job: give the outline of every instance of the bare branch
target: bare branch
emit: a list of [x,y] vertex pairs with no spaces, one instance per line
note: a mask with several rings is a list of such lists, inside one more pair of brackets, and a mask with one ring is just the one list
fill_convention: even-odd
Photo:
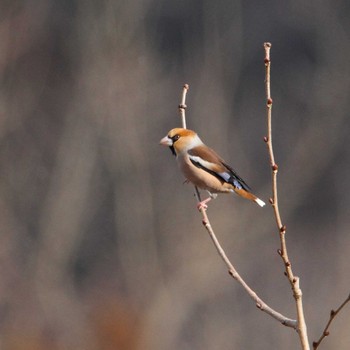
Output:
[[[297,321],[286,317],[273,309],[264,302],[248,285],[239,274],[230,261],[218,240],[211,225],[207,214],[207,210],[202,206],[199,210],[202,216],[202,222],[210,236],[218,253],[226,265],[228,269],[229,274],[242,286],[260,310],[266,313],[281,323],[282,325],[296,329],[297,329]],[[186,119],[185,115],[186,103],[185,105],[186,95],[190,85],[185,84],[183,88],[181,104],[179,106],[179,110],[182,121],[183,128],[186,128]],[[200,192],[196,186],[195,188],[195,195],[198,201],[201,202]]]
[[316,350],[319,346],[325,337],[326,337],[330,334],[329,329],[330,325],[337,315],[344,307],[350,300],[350,293],[348,296],[342,304],[335,310],[331,310],[329,319],[318,341],[313,342],[313,350]]
[[186,99],[187,91],[189,90],[189,86],[188,84],[184,84],[182,93],[181,102],[179,106],[179,110],[182,123],[182,126],[185,130],[186,128],[186,120],[185,111],[187,107],[186,104]]
[[273,208],[280,239],[280,243],[281,247],[278,252],[282,259],[285,267],[285,273],[291,285],[294,298],[296,302],[297,316],[297,329],[303,350],[309,350],[310,348],[308,340],[307,330],[304,315],[302,300],[302,291],[299,282],[299,278],[293,274],[292,267],[288,254],[285,236],[286,234],[286,226],[282,224],[282,221],[279,209],[278,201],[277,180],[278,166],[275,161],[272,140],[272,109],[273,101],[271,97],[270,76],[270,70],[271,62],[270,55],[271,43],[264,43],[265,57],[264,61],[265,65],[265,80],[267,117],[267,129],[268,135],[264,137],[264,141],[266,142],[270,159],[270,163],[272,171],[272,198],[270,198],[270,202]]

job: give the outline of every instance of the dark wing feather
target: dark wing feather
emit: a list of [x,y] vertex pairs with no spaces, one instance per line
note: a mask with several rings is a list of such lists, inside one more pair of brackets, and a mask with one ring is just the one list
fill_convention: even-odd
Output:
[[[245,181],[235,172],[233,168],[226,164],[227,163],[222,162],[222,163],[229,172],[231,174],[233,182],[235,179],[242,187],[244,189],[247,191],[250,191],[251,189]],[[232,183],[231,180],[230,183]]]
[[216,152],[209,148],[203,145],[194,148],[188,151],[189,156],[191,161],[193,165],[206,171],[219,179],[232,185],[236,188],[245,190],[249,192],[250,188],[240,176],[228,165],[225,162]]

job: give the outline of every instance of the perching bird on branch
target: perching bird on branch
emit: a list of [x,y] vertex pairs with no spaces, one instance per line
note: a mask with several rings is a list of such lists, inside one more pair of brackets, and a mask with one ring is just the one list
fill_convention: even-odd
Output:
[[186,179],[194,185],[209,192],[210,197],[199,203],[198,208],[202,207],[207,208],[206,203],[214,197],[216,193],[236,193],[242,197],[256,202],[261,208],[266,204],[260,199],[251,193],[249,186],[237,174],[217,153],[205,145],[194,131],[188,129],[176,128],[169,131],[168,135],[160,140],[160,145],[168,146],[172,152],[176,157],[178,164]]

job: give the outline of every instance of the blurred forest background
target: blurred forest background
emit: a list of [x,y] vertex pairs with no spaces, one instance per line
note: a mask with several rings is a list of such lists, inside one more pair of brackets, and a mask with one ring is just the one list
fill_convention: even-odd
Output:
[[[170,128],[181,125],[177,110],[183,83],[189,83],[187,122],[205,141],[225,158],[266,202],[271,194],[270,167],[263,137],[266,133],[263,42],[270,41],[272,62],[273,130],[276,159],[280,167],[279,180],[280,209],[287,228],[287,242],[295,273],[300,276],[310,341],[319,337],[328,318],[330,309],[339,305],[350,292],[349,254],[350,248],[350,151],[349,147],[350,73],[350,1],[304,1],[298,0],[274,1],[195,1],[30,0],[26,1],[2,1],[0,5],[0,175],[0,349],[68,349],[154,349],[298,349],[299,341],[295,332],[258,311],[241,287],[230,278],[201,223],[191,186],[185,185],[170,151],[157,145]],[[220,240],[230,258],[245,279],[267,303],[287,316],[295,319],[295,306],[277,249],[279,242],[271,207],[261,208],[236,196],[221,196],[210,204],[209,215]],[[350,349],[350,312],[348,307],[335,321],[322,349]]]

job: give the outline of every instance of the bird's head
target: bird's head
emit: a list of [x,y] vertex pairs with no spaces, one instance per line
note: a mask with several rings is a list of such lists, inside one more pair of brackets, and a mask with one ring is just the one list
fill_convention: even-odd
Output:
[[166,136],[160,140],[160,144],[169,147],[172,152],[175,156],[192,148],[198,146],[202,144],[202,142],[198,136],[194,131],[187,129],[179,128],[175,128],[170,130]]

